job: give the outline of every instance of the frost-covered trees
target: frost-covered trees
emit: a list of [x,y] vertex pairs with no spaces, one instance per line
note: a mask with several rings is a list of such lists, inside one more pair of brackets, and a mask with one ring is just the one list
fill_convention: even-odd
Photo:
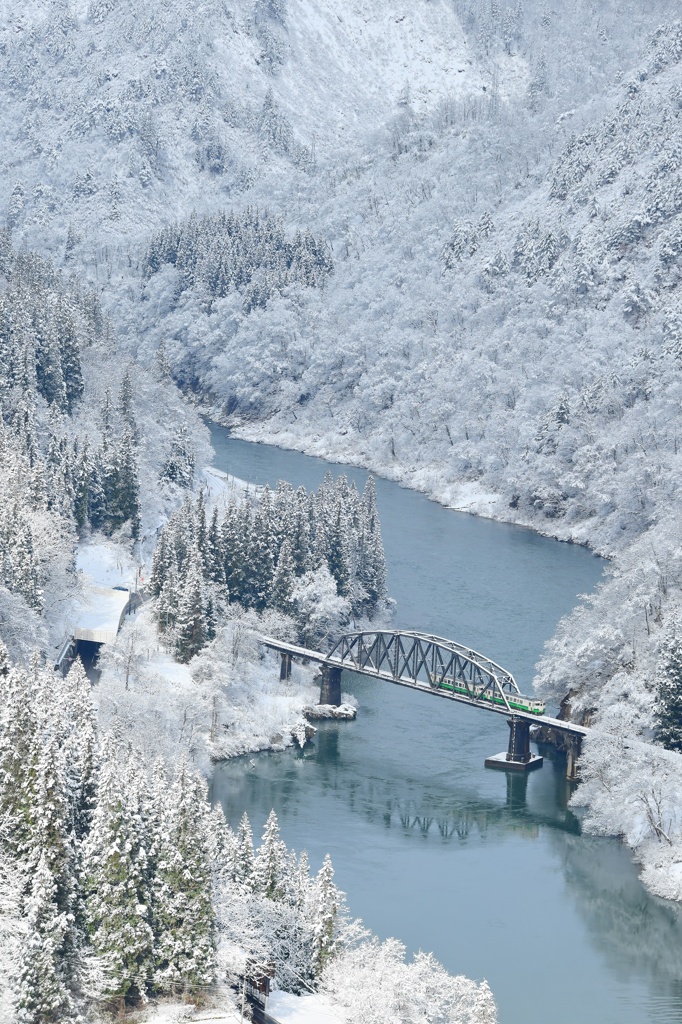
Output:
[[125,770],[127,763],[115,755],[115,746],[111,742],[103,753],[97,805],[83,851],[83,885],[87,934],[101,973],[101,992],[104,997],[120,1004],[135,1002],[146,995],[153,968],[153,935],[151,923],[146,834],[138,780]]
[[24,908],[28,923],[21,947],[21,968],[17,992],[19,1019],[32,1022],[67,1019],[77,971],[76,966],[80,919],[78,831],[85,827],[92,797],[92,753],[90,749],[92,706],[83,695],[72,707],[70,698],[78,688],[78,670],[70,683],[42,668],[36,658],[28,671],[6,665],[0,673],[0,806],[3,828],[0,837],[0,853],[13,859],[32,881],[23,891]]
[[152,238],[143,266],[143,275],[148,278],[168,263],[180,272],[181,289],[186,289],[201,284],[216,298],[225,297],[232,289],[244,294],[243,305],[246,312],[265,305],[270,297],[295,281],[309,287],[317,286],[332,272],[333,264],[330,249],[324,241],[317,239],[309,232],[302,234],[298,232],[291,239],[286,236],[283,220],[254,209],[247,209],[241,213],[222,213],[199,220],[195,215],[183,223],[176,223],[164,228]]
[[154,876],[151,891],[153,926],[155,935],[154,952],[155,966],[153,980],[157,990],[174,994],[208,987],[215,978],[215,914],[212,901],[212,883],[207,834],[209,816],[206,787],[185,761],[178,766],[173,784],[167,792],[156,789],[155,830],[153,840]]
[[31,882],[30,892],[25,901],[27,928],[21,948],[21,968],[19,972],[16,996],[17,1020],[22,1024],[43,1024],[71,1019],[72,1004],[65,978],[64,949],[68,923],[65,911],[59,909],[55,881],[44,854],[41,854]]
[[406,962],[404,946],[393,938],[382,943],[375,939],[345,950],[328,965],[322,977],[322,989],[344,1007],[355,1024],[378,1024],[382,1021],[395,1019],[408,1024],[420,1024],[425,1019],[424,1012],[428,1006],[428,1020],[436,1024],[494,1024],[497,1018],[493,996],[486,982],[478,984],[466,978],[450,976],[431,954],[417,953],[411,962]]
[[341,632],[348,622],[350,615],[350,601],[339,595],[335,581],[327,567],[324,563],[316,569],[305,573],[297,579],[291,593],[291,601],[301,643],[311,649],[318,649]]
[[231,501],[220,523],[216,508],[207,526],[203,495],[193,504],[188,498],[161,533],[153,558],[150,587],[157,600],[157,619],[179,661],[189,661],[214,635],[221,610],[230,599],[259,612],[269,608],[284,612],[296,621],[301,639],[310,644],[321,643],[343,628],[352,614],[372,614],[386,596],[386,568],[373,481],[370,477],[362,495],[342,477],[334,482],[329,474],[315,495],[282,483],[273,493],[267,487],[253,500]]
[[314,987],[326,964],[341,947],[348,925],[343,894],[335,887],[331,862],[328,856],[316,877],[311,875],[306,853],[298,857],[281,841],[276,815],[272,810],[265,825],[260,848],[254,853],[249,820],[244,814],[236,835],[222,825],[224,838],[214,864],[220,927],[226,941],[238,943],[251,960],[263,965],[274,965],[278,983],[289,991],[299,992]]
[[191,487],[194,475],[195,452],[190,440],[186,426],[182,425],[177,431],[173,437],[169,454],[162,471],[162,479],[176,483],[185,488]]
[[674,624],[662,642],[656,673],[657,698],[655,707],[657,739],[668,749],[682,751],[682,640],[678,626]]
[[334,883],[334,872],[331,859],[327,854],[315,880],[314,891],[313,950],[313,970],[316,976],[320,976],[335,951],[337,916],[339,912],[339,893]]
[[[15,993],[11,1003],[21,1024],[47,1024],[76,1017],[83,990],[107,1004],[123,1007],[158,993],[191,992],[211,984],[215,971],[215,932],[206,785],[186,763],[180,763],[168,779],[163,768],[154,773],[137,752],[110,734],[98,748],[89,681],[78,661],[65,679],[34,662],[28,671],[12,665],[0,646],[0,863],[9,865],[0,890],[0,912],[12,958]],[[10,929],[7,913],[24,914],[25,929]]]
[[252,878],[252,883],[255,890],[271,900],[282,900],[286,890],[287,874],[286,845],[280,840],[279,827],[274,810],[268,816],[257,857],[255,857]]

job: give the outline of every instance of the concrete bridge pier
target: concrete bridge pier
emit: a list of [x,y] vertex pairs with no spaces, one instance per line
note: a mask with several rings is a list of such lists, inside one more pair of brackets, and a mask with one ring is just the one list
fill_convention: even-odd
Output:
[[542,756],[530,752],[530,723],[526,720],[514,715],[507,719],[510,731],[508,750],[484,760],[485,766],[501,770],[526,772],[541,767],[543,760]]
[[281,652],[280,681],[288,680],[291,676],[292,660],[292,655],[287,652]]
[[341,668],[334,666],[322,665],[322,677],[319,703],[322,705],[331,705],[337,707],[341,705]]
[[578,767],[578,763],[581,752],[582,744],[582,737],[578,735],[568,735],[565,741],[567,763],[566,764],[566,776],[569,781],[575,781],[579,778]]

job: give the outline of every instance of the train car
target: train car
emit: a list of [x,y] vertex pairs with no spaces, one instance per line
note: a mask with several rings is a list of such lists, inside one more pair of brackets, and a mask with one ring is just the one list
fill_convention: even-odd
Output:
[[[471,685],[468,689],[463,683],[448,678],[444,678],[431,685],[438,689],[443,689],[467,697],[489,702],[506,708],[505,702],[500,695],[478,684]],[[506,696],[510,708],[514,710],[521,710],[536,715],[544,715],[546,707],[545,702],[517,693],[508,692]]]

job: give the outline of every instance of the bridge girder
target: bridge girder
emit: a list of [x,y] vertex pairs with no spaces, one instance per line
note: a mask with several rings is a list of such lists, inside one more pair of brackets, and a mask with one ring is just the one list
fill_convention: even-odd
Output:
[[374,630],[342,635],[327,656],[326,663],[352,670],[384,677],[389,674],[396,681],[436,687],[445,680],[463,685],[472,700],[481,700],[487,694],[500,696],[509,711],[508,695],[521,693],[511,673],[477,652],[447,639],[414,631]]

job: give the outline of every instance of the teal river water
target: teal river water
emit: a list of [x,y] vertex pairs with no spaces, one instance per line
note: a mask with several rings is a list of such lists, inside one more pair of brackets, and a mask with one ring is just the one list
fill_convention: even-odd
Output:
[[[315,868],[329,851],[351,911],[380,937],[397,936],[411,950],[432,950],[450,971],[489,981],[498,1005],[501,1024],[638,1024],[682,1022],[682,913],[679,907],[646,895],[626,849],[618,841],[582,836],[578,817],[567,807],[568,789],[560,762],[549,760],[527,779],[483,769],[484,758],[505,748],[508,730],[504,718],[438,700],[382,682],[344,674],[344,688],[360,701],[357,722],[323,725],[306,753],[289,751],[236,760],[217,766],[211,791],[234,825],[246,809],[258,835],[272,806],[277,811],[284,840],[296,849],[307,849]],[[483,652],[513,672],[522,689],[528,692],[535,664],[560,618],[599,581],[604,564],[584,549],[555,542],[522,529],[453,512],[393,483],[376,481],[389,574],[389,592],[397,601],[396,624],[453,638]],[[223,428],[211,427],[217,467],[252,482],[275,485],[280,478],[311,489],[320,483],[330,464],[301,454],[232,439]],[[364,485],[367,473],[348,467],[330,467]]]

